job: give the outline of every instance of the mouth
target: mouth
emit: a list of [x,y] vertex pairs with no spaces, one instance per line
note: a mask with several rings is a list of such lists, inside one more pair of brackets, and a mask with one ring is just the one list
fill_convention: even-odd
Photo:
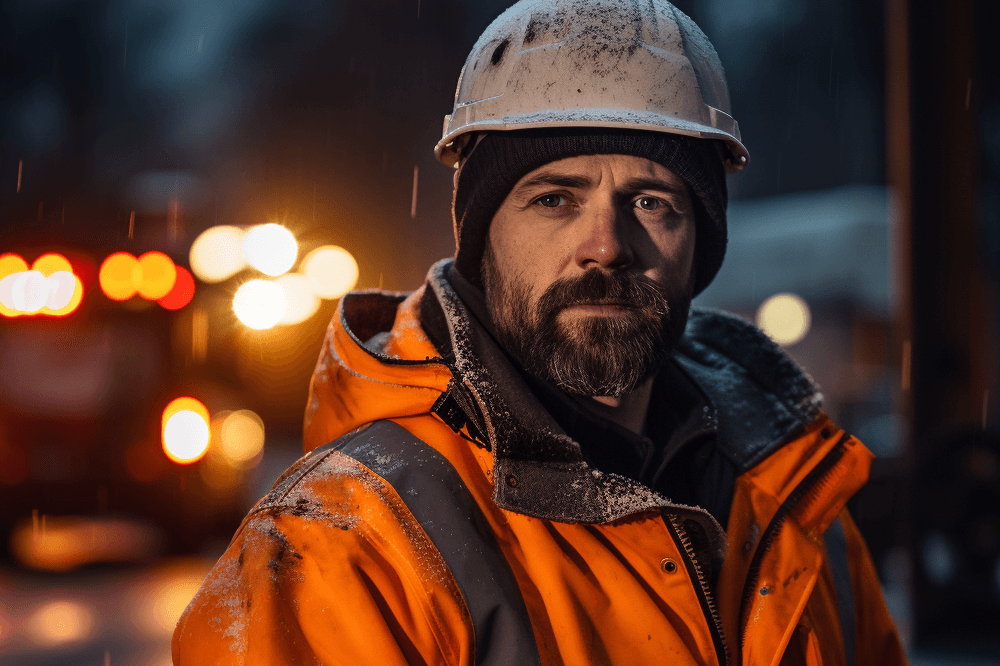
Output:
[[590,302],[585,302],[575,303],[564,308],[563,313],[584,314],[604,316],[613,316],[634,309],[631,305],[617,301],[594,301]]

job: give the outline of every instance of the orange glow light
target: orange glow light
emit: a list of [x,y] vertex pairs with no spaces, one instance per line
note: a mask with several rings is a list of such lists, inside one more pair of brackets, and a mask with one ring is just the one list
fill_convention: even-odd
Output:
[[99,282],[103,293],[112,300],[121,301],[128,300],[136,294],[142,281],[143,274],[142,268],[135,256],[125,252],[118,252],[107,257],[102,264],[99,271]]
[[76,310],[83,297],[82,281],[75,273],[71,264],[62,254],[48,253],[36,259],[29,269],[22,257],[10,254],[0,256],[0,315],[11,317],[31,315],[65,316]]
[[23,258],[15,254],[4,254],[0,256],[0,279],[17,272],[21,272],[29,270],[28,264]]
[[[15,254],[5,254],[0,256],[0,281],[15,273],[19,273],[29,270],[28,264],[23,258]],[[22,313],[10,307],[8,307],[0,300],[0,315],[11,318],[20,316]]]
[[28,634],[32,641],[39,645],[55,645],[82,640],[88,637],[94,629],[95,619],[93,611],[87,606],[78,602],[66,600],[57,600],[45,603],[33,612],[27,622]]
[[168,458],[177,464],[191,464],[202,458],[207,451],[210,437],[210,420],[209,413],[205,405],[195,398],[184,396],[171,401],[164,410],[161,422],[161,437],[164,451]]
[[151,666],[170,666],[169,639],[183,612],[197,593],[211,567],[210,563],[199,558],[171,558],[170,563],[144,570],[143,576],[136,578],[128,592],[129,604],[121,609],[122,616],[130,619],[134,628],[168,646],[165,660],[145,662]]
[[173,261],[165,253],[154,251],[144,253],[137,259],[141,270],[141,278],[138,288],[138,293],[148,300],[158,300],[169,294],[177,279],[177,272]]
[[31,266],[31,270],[35,270],[41,272],[46,278],[58,271],[64,271],[72,273],[73,269],[70,262],[63,255],[56,253],[49,253],[41,256],[34,261]]
[[47,516],[46,526],[44,530],[37,529],[37,520],[26,518],[16,523],[10,538],[10,552],[21,565],[31,569],[44,571],[67,572],[89,564],[101,562],[126,562],[139,561],[155,555],[160,543],[160,537],[155,528],[145,524],[122,519],[104,518],[89,518],[78,516]]
[[168,310],[177,310],[182,308],[188,304],[192,300],[195,290],[195,282],[191,272],[180,266],[176,266],[176,279],[172,288],[169,293],[157,301],[159,305]]

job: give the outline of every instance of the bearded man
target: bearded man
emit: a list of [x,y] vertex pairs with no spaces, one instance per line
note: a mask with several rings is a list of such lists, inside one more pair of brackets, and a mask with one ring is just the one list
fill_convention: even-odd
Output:
[[454,204],[456,256],[432,266],[426,284],[411,294],[359,292],[344,296],[317,365],[306,415],[305,455],[250,513],[177,627],[173,644],[175,664],[905,664],[867,549],[843,505],[866,479],[872,455],[824,414],[813,382],[760,331],[733,316],[691,308],[690,301],[719,271],[726,245],[726,174],[747,164],[716,52],[694,23],[664,0],[640,6],[621,0],[523,1],[498,18],[477,42],[466,64],[437,155],[456,170]]

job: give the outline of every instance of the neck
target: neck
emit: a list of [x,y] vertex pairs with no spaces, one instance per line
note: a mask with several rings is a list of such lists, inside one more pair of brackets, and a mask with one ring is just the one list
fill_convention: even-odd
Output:
[[631,392],[618,397],[604,396],[597,396],[581,399],[580,403],[595,413],[639,435],[642,433],[650,400],[653,383],[652,377]]

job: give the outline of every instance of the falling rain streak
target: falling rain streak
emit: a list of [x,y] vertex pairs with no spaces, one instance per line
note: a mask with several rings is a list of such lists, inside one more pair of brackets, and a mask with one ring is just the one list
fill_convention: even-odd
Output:
[[418,179],[419,169],[418,165],[414,165],[411,205],[411,219],[416,217],[418,189]]

